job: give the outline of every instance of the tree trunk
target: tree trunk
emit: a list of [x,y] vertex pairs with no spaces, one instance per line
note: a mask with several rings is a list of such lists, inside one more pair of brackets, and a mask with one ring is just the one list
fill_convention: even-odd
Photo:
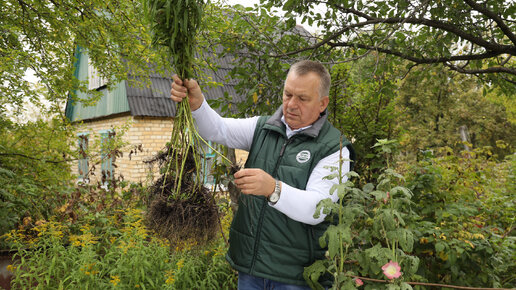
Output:
[[470,140],[467,126],[465,125],[459,127],[459,131],[461,139],[462,142],[464,146],[464,150],[469,151],[470,151],[470,148],[468,144],[470,144]]

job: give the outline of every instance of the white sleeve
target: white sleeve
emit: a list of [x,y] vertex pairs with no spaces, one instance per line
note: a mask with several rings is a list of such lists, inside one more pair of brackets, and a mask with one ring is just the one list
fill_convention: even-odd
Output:
[[[313,218],[318,202],[329,197],[336,203],[338,199],[338,193],[330,194],[330,190],[333,185],[339,183],[337,178],[329,180],[322,178],[333,173],[330,169],[325,167],[329,166],[338,167],[340,155],[338,151],[320,160],[313,170],[307,183],[306,190],[300,190],[282,182],[282,188],[280,198],[275,205],[269,204],[292,219],[304,223],[314,225],[324,221],[325,215],[321,213],[318,219]],[[350,161],[343,161],[343,174],[350,170]],[[342,150],[342,159],[349,159],[349,151],[345,146]]]
[[257,122],[259,117],[255,117],[242,119],[228,118],[223,118],[214,110],[208,104],[205,99],[201,106],[197,110],[192,111],[192,115],[195,120],[197,130],[201,136],[206,140],[221,144],[231,148],[241,149],[249,151],[251,146]]

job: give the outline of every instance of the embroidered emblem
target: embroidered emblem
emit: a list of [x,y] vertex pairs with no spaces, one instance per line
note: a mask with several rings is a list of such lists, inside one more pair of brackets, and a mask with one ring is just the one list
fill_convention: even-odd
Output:
[[304,151],[300,151],[296,156],[296,160],[300,163],[305,163],[309,161],[311,156],[311,155],[310,151],[306,150],[302,150]]

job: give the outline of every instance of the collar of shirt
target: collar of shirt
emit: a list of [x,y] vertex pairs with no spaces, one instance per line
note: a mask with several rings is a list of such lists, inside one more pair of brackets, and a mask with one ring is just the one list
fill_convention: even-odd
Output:
[[313,125],[308,125],[308,126],[293,130],[292,130],[286,122],[284,116],[283,117],[282,115],[281,120],[286,127],[286,134],[288,139],[289,139],[294,135],[302,131],[311,127]]

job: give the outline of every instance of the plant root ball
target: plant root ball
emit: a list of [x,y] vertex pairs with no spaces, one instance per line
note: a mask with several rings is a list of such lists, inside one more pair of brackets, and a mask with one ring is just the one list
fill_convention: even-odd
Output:
[[[200,244],[208,241],[215,237],[218,229],[218,209],[212,198],[210,190],[202,185],[195,185],[194,171],[187,169],[181,180],[181,193],[176,195],[176,181],[174,172],[164,173],[150,188],[146,221],[147,220],[148,227],[160,236],[169,240],[173,244],[190,239],[194,239]],[[168,162],[161,163],[161,167],[168,165],[169,159]]]

